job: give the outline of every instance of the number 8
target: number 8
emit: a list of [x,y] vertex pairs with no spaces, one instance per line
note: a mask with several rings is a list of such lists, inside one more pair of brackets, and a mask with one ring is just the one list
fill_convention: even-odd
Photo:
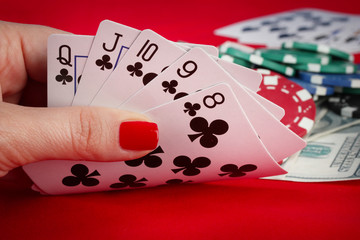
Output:
[[[203,102],[206,107],[210,108],[214,108],[216,105],[224,103],[225,99],[224,95],[218,92],[217,92],[212,95],[208,95],[204,97]],[[207,99],[211,99],[213,101],[209,102],[210,104],[207,103]],[[216,97],[219,96],[219,98]]]

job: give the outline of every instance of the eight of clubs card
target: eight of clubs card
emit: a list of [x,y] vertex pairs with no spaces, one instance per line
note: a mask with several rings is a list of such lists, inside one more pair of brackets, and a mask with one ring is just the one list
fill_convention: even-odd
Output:
[[[264,174],[284,174],[285,172],[273,159],[257,136],[229,84],[222,83],[194,93],[164,105],[148,110],[145,114],[158,123],[160,135],[159,144],[164,151],[164,164],[168,165],[173,173],[184,181],[188,180],[199,182],[236,177],[259,177]],[[251,165],[247,173],[241,171],[241,167]]]

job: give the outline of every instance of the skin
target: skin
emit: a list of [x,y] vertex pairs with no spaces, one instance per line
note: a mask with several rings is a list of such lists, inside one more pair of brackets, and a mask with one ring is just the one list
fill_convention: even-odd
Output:
[[55,159],[100,161],[118,161],[138,158],[148,153],[153,149],[137,150],[129,150],[121,148],[119,144],[119,125],[125,121],[150,121],[146,116],[136,113],[114,109],[99,107],[79,107],[45,108],[46,100],[46,69],[47,39],[50,34],[57,33],[67,33],[63,31],[43,26],[20,24],[0,21],[0,87],[1,91],[0,98],[0,177],[6,175],[10,170],[28,163],[44,160]]

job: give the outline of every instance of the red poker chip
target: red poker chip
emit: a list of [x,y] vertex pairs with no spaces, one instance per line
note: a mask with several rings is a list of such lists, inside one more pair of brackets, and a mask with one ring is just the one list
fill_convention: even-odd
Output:
[[285,114],[281,121],[281,122],[300,137],[305,136],[311,129],[313,127],[316,113],[316,107],[311,94],[299,85],[289,80],[285,77],[279,74],[266,69],[258,69],[257,71],[263,75],[263,80],[260,85],[258,94],[281,107],[285,110]]

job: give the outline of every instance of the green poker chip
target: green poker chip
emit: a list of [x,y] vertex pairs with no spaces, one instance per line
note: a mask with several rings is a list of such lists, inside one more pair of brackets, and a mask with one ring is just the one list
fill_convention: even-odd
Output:
[[360,95],[360,88],[356,88],[340,87],[335,87],[334,90],[335,92],[343,94],[347,94]]
[[219,46],[219,52],[222,53],[226,52],[227,49],[231,47],[239,50],[243,52],[249,53],[253,53],[255,50],[256,49],[249,46],[234,42],[230,41],[227,41],[225,42]]
[[252,66],[253,65],[249,62],[242,59],[231,56],[227,54],[220,53],[219,55],[219,59],[220,58],[226,61],[230,62],[246,67],[251,68]]
[[303,51],[284,49],[267,49],[263,48],[265,49],[259,49],[255,51],[255,54],[263,57],[270,60],[287,64],[302,64],[311,63],[328,64],[331,60],[331,56],[323,54],[309,52]]
[[323,73],[344,74],[350,74],[355,73],[357,69],[357,65],[348,62],[340,61],[333,61],[327,65],[323,65],[314,63],[302,64],[296,64],[291,66],[295,68],[295,69],[305,71],[319,73]]
[[332,48],[328,46],[321,44],[315,44],[302,42],[291,41],[282,43],[282,48],[285,49],[293,49],[304,50],[314,52],[321,53],[329,55],[336,57],[352,62],[354,61],[354,57],[353,55],[337,49]]
[[262,66],[263,67],[280,73],[289,76],[294,76],[295,74],[295,69],[291,67],[263,58],[263,57],[253,54],[251,54],[247,53],[231,47],[227,49],[225,53],[236,58],[239,58],[247,61],[258,66]]

